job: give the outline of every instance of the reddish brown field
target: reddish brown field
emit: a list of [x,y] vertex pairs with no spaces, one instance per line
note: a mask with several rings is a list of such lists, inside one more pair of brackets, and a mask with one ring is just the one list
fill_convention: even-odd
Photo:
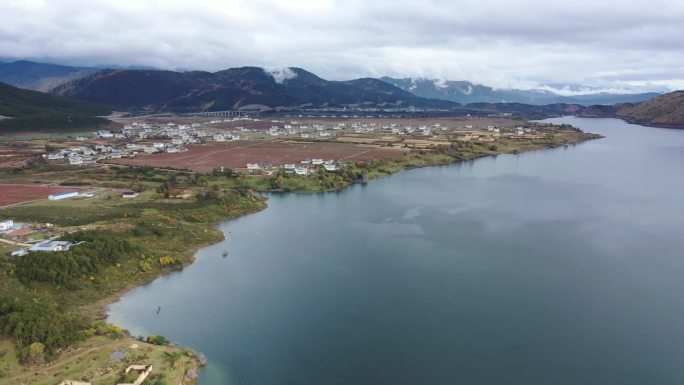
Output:
[[275,166],[287,163],[298,163],[302,160],[316,158],[328,160],[357,161],[388,157],[399,157],[406,153],[402,150],[378,148],[379,147],[364,147],[346,143],[314,142],[283,142],[253,141],[236,141],[223,144],[207,145],[194,145],[188,146],[188,151],[181,153],[168,153],[140,156],[136,158],[115,160],[116,164],[157,167],[162,168],[167,167],[180,169],[185,168],[199,172],[207,172],[221,166],[231,168],[245,168],[247,163],[269,163]]
[[0,144],[0,168],[8,168],[21,167],[26,165],[28,161],[38,155],[44,150],[44,146],[39,146],[26,142],[19,141],[17,142],[4,143]]
[[0,184],[0,206],[2,206],[24,202],[43,198],[47,199],[48,195],[55,193],[74,190],[69,188],[34,185],[6,184]]

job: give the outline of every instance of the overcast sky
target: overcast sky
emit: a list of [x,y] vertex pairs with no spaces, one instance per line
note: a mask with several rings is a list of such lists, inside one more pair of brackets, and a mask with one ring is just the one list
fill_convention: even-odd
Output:
[[250,65],[272,68],[291,66],[302,67],[328,79],[347,79],[364,76],[424,77],[472,81],[492,86],[528,88],[547,83],[579,83],[607,88],[684,89],[684,0],[528,0],[506,1],[478,0],[310,0],[203,0],[185,1],[163,0],[1,0],[0,5],[0,58],[22,58],[70,64],[93,65],[149,66],[167,69],[194,69],[214,71],[231,67]]

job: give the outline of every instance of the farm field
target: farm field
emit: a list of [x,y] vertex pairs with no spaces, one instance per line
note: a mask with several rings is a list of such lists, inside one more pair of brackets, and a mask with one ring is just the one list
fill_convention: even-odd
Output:
[[380,158],[400,157],[405,154],[405,150],[379,147],[367,147],[346,143],[316,142],[262,141],[236,141],[223,144],[207,145],[191,145],[187,147],[188,151],[181,153],[168,153],[148,155],[130,159],[119,159],[113,162],[117,164],[181,169],[185,168],[199,172],[208,172],[218,167],[245,168],[247,163],[253,163],[279,165],[286,163],[297,163],[304,159],[318,158],[327,160],[359,161]]
[[73,190],[73,188],[57,187],[37,185],[13,184],[0,184],[0,206],[4,206],[24,202],[43,198],[47,199],[48,195],[61,192]]
[[41,154],[45,147],[20,142],[10,143],[0,143],[0,168],[10,168],[21,167],[27,164],[30,159]]

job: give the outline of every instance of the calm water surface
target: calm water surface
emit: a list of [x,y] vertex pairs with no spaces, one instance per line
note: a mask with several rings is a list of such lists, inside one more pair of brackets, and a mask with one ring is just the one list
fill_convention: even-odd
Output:
[[210,361],[201,375],[201,385],[228,384],[246,385],[397,384],[531,385],[684,384],[684,180],[684,131],[642,127],[610,119],[560,118],[551,121],[569,123],[608,138],[571,147],[491,158],[456,165],[412,170],[337,193],[304,195],[271,195],[268,210],[220,225],[228,236],[225,242],[200,250],[196,264],[133,291],[111,307],[110,320],[140,335],[161,334],[205,353]]

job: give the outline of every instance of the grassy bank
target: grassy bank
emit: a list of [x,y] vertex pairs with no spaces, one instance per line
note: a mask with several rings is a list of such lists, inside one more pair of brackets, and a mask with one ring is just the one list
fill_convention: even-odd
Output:
[[[51,369],[58,363],[73,362],[83,348],[99,342],[102,351],[115,349],[129,337],[114,326],[102,326],[104,305],[117,299],[122,292],[170,271],[192,264],[194,254],[199,247],[222,240],[223,234],[212,227],[218,222],[261,210],[266,206],[265,200],[247,191],[213,189],[208,198],[198,188],[196,198],[185,200],[168,199],[155,191],[149,190],[133,201],[113,195],[84,200],[42,201],[1,209],[0,216],[28,223],[52,222],[55,232],[64,233],[63,239],[85,242],[66,251],[46,254],[34,253],[18,258],[9,256],[7,252],[13,248],[3,245],[0,261],[0,327],[7,339],[0,346],[0,384],[14,384],[14,378],[22,373],[33,373],[31,383],[57,383],[65,378],[71,379],[92,378],[95,384],[109,384],[116,380],[114,373],[93,371],[91,364],[81,370],[57,371]],[[149,357],[139,357],[143,362],[159,360],[166,354],[181,354],[188,363],[183,371],[195,370],[199,363],[182,348],[143,344],[147,348],[130,353],[146,351]],[[163,378],[171,379],[169,372],[154,370],[160,385]],[[192,375],[183,382],[193,383]],[[72,367],[80,368],[78,359]]]
[[403,170],[424,167],[451,164],[456,162],[472,160],[480,157],[504,154],[512,154],[542,149],[561,147],[599,138],[599,135],[585,133],[571,128],[564,128],[536,138],[504,138],[491,142],[465,142],[453,141],[449,146],[413,151],[397,158],[384,158],[347,164],[334,172],[325,171],[322,167],[312,176],[300,176],[280,171],[272,175],[262,175],[240,176],[222,179],[214,177],[209,179],[209,184],[232,188],[248,188],[257,191],[296,192],[322,192],[339,190],[354,183],[362,182],[394,174]]
[[27,367],[18,361],[16,347],[9,339],[0,340],[0,349],[4,354],[0,359],[0,370],[3,374],[0,384],[12,384],[55,385],[65,378],[91,381],[96,385],[114,385],[121,382],[123,372],[128,365],[143,362],[153,365],[154,370],[147,383],[152,384],[166,383],[170,385],[183,383],[187,384],[195,382],[196,374],[199,369],[196,356],[192,350],[171,346],[158,346],[139,341],[129,337],[114,338],[101,336],[89,339],[64,352],[54,361],[48,364]]

